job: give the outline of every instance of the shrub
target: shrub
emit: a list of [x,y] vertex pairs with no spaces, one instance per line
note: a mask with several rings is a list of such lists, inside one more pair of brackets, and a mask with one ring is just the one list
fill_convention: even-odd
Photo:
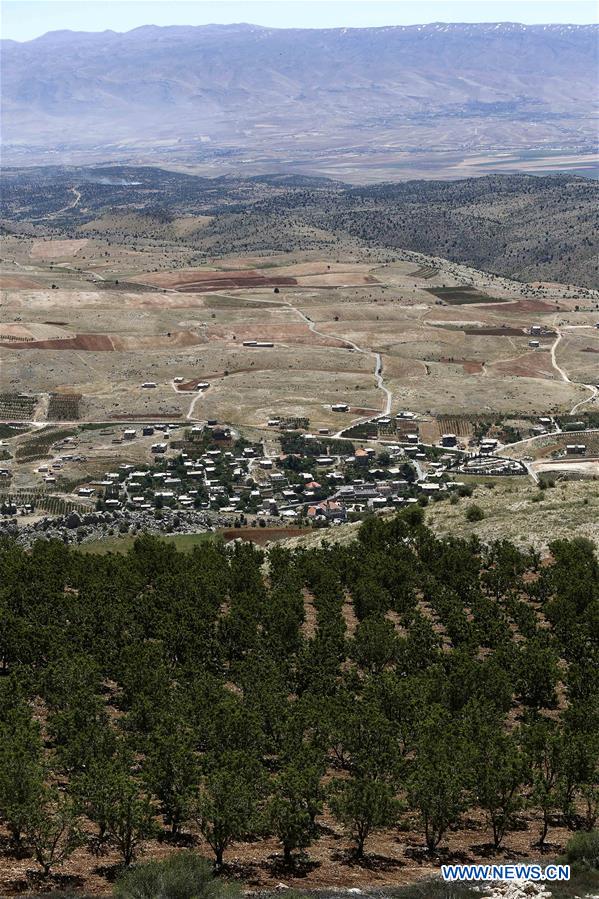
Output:
[[211,863],[206,859],[192,852],[179,852],[162,861],[150,861],[131,868],[122,874],[114,887],[114,896],[120,899],[221,899],[237,897],[240,891],[214,878]]
[[468,507],[465,514],[466,520],[470,522],[477,522],[483,520],[485,516],[483,511],[481,507],[477,505],[473,504]]
[[590,832],[579,832],[573,835],[566,846],[566,857],[568,862],[588,868],[599,869],[599,831],[595,830]]

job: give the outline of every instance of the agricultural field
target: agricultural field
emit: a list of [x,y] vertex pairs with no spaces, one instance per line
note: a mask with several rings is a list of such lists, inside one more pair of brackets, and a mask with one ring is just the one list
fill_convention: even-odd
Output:
[[[597,297],[590,290],[584,303],[572,289],[555,284],[535,288],[436,259],[434,269],[417,261],[389,260],[389,253],[375,250],[342,253],[336,258],[312,251],[266,256],[224,257],[199,267],[184,268],[177,249],[149,247],[126,253],[97,239],[66,241],[28,241],[8,237],[5,248],[4,275],[28,274],[40,287],[9,285],[2,292],[0,333],[2,420],[32,419],[43,421],[218,418],[234,425],[264,426],[268,417],[308,417],[314,426],[338,429],[373,414],[405,408],[434,417],[450,415],[567,413],[583,403],[589,410],[599,405],[589,386],[596,378],[595,350],[599,350],[599,332],[595,327]],[[375,378],[376,353],[380,353],[382,384],[390,392],[390,407]],[[533,323],[544,327],[538,348],[528,346]],[[210,383],[199,398],[184,388],[201,381]],[[334,403],[348,403],[348,413],[331,413]],[[31,398],[20,398],[17,385],[25,385]],[[463,301],[438,300],[450,295]]]

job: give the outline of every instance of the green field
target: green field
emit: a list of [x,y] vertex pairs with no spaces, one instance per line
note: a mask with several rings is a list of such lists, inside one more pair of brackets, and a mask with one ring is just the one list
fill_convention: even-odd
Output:
[[[132,547],[136,538],[135,534],[134,535],[116,536],[83,544],[79,547],[82,552],[101,555],[113,552],[124,554],[128,552]],[[211,532],[204,533],[165,535],[158,538],[162,541],[173,544],[178,551],[189,553],[197,546],[210,541],[222,539],[218,534]]]

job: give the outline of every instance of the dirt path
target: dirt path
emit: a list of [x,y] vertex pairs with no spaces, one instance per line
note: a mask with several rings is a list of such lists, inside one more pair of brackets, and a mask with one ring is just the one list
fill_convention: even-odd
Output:
[[35,408],[33,415],[33,421],[36,423],[45,423],[47,420],[47,416],[49,405],[49,394],[45,393],[42,393]]
[[563,333],[557,325],[554,318],[554,326],[557,333],[556,338],[551,347],[551,359],[553,368],[560,376],[563,381],[574,386],[580,386],[590,391],[590,396],[583,399],[576,403],[570,410],[569,414],[572,415],[582,406],[599,397],[599,389],[594,385],[571,381],[566,371],[557,363],[556,356],[556,350],[562,339]]
[[[393,399],[392,392],[384,385],[383,376],[383,364],[381,354],[377,352],[362,347],[348,338],[321,331],[316,328],[315,323],[298,308],[288,301],[284,301],[286,305],[298,315],[303,321],[307,323],[311,332],[328,339],[332,338],[338,340],[362,355],[374,357],[374,376],[377,388],[381,390],[385,395],[385,401],[383,411],[378,415],[390,415]],[[351,424],[355,424],[372,420],[368,417],[361,419],[357,419]],[[331,436],[337,439],[345,428]]]
[[31,221],[41,221],[54,218],[60,214],[75,208],[79,205],[81,198],[81,194],[74,186],[68,189],[69,193],[73,194],[73,201],[53,212],[40,217],[32,218]]
[[[194,416],[195,407],[198,402],[208,390],[204,390],[197,393],[193,398],[190,404],[189,410],[186,415],[186,419],[190,421]],[[179,395],[181,393],[178,391]]]
[[[363,355],[374,357],[374,369],[373,373],[376,385],[385,395],[385,401],[383,409],[377,415],[353,420],[352,425],[368,422],[374,417],[390,414],[393,401],[393,393],[384,385],[383,370],[383,361],[380,353],[361,347],[349,338],[318,330],[315,323],[304,313],[290,301],[281,299],[273,300],[260,297],[260,303],[281,306],[286,306],[296,314],[308,327],[311,332],[328,340],[335,339],[347,347]],[[218,295],[239,299],[234,295],[218,291]],[[346,427],[331,436],[337,439]]]

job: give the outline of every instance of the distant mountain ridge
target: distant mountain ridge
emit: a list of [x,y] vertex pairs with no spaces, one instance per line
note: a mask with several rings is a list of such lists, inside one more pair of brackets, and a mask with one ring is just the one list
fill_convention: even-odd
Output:
[[293,150],[300,154],[344,152],[350,147],[365,154],[383,148],[413,152],[425,149],[464,152],[503,148],[552,148],[579,152],[593,147],[596,130],[590,114],[596,103],[597,29],[596,25],[438,24],[360,29],[275,29],[246,24],[187,27],[142,26],[126,33],[54,31],[28,42],[2,41],[2,71],[3,139],[11,162],[20,151],[120,148],[123,156],[163,146],[204,160],[227,152],[285,158]]

